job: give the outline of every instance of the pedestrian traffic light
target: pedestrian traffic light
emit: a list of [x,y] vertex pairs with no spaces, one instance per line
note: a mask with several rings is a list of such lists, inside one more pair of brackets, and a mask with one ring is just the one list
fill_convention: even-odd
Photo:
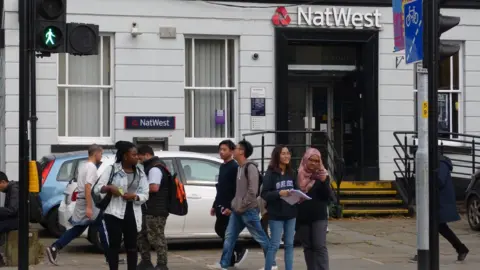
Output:
[[[438,35],[439,39],[441,35],[456,26],[460,24],[460,17],[452,16],[445,16],[439,13],[438,24],[438,30],[439,34]],[[460,44],[446,41],[439,40],[438,44],[439,44],[439,53],[440,61],[444,59],[448,58],[456,54],[460,49]],[[443,1],[440,2],[443,3]]]
[[65,52],[65,40],[66,18],[66,0],[35,0],[35,51],[46,53],[61,53]]
[[73,55],[98,55],[99,33],[99,26],[93,24],[71,23],[67,23],[67,37],[66,52]]

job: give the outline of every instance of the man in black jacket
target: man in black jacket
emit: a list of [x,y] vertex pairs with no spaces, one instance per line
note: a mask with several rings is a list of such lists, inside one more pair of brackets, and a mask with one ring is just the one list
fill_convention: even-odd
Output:
[[[5,202],[3,207],[0,207],[0,233],[4,234],[10,231],[17,230],[18,228],[18,223],[19,193],[19,188],[17,182],[10,182],[6,174],[0,171],[0,191],[6,194]],[[0,254],[0,266],[6,266],[2,256]]]
[[[152,269],[159,270],[168,270],[167,261],[168,263],[167,254],[168,250],[167,243],[165,236],[165,228],[168,215],[169,217],[168,202],[168,196],[169,192],[168,187],[169,173],[164,162],[154,155],[153,149],[147,145],[141,145],[137,147],[138,156],[144,166],[145,173],[147,174],[150,192],[148,201],[142,207],[143,218],[142,225],[142,229],[138,237],[138,245],[141,256],[141,261],[137,269],[140,270],[148,270]],[[157,252],[157,264],[154,269],[151,260],[150,251],[152,247]]]
[[[218,236],[224,240],[227,227],[229,222],[229,218],[231,211],[231,202],[235,196],[236,188],[236,180],[238,169],[238,164],[233,158],[233,152],[235,148],[235,143],[230,140],[225,140],[219,143],[219,155],[224,161],[220,168],[216,188],[217,191],[215,200],[212,206],[210,213],[211,216],[216,216],[215,230]],[[231,259],[231,266],[239,266],[244,260],[248,252],[238,241]]]

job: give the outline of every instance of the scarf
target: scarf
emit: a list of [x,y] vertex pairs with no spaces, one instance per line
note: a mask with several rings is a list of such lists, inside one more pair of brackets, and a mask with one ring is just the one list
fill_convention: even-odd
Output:
[[309,148],[305,153],[301,161],[298,172],[298,185],[300,189],[304,192],[308,192],[315,183],[315,182],[316,181],[311,178],[314,172],[309,171],[307,165],[310,158],[315,155],[319,156],[321,161],[321,155],[320,151],[315,148]]

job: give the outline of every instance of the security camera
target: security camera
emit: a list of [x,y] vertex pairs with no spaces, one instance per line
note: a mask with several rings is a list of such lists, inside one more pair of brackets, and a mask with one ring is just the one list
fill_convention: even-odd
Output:
[[138,23],[134,22],[132,24],[131,32],[131,36],[135,38],[136,37],[139,35],[143,34],[141,33],[140,33],[138,29],[137,24]]
[[252,56],[253,61],[254,60],[258,60],[259,56],[259,54],[258,53],[254,53]]

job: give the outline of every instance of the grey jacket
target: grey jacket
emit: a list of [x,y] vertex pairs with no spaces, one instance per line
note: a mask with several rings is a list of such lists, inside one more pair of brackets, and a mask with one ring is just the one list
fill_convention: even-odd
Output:
[[[248,163],[248,159],[244,164],[238,168],[236,183],[236,191],[235,196],[231,204],[234,211],[241,214],[250,209],[257,208],[258,204],[257,200],[259,183],[259,173],[258,169],[254,164]],[[248,179],[245,174],[248,170]],[[248,165],[248,169],[245,168],[247,163]]]

